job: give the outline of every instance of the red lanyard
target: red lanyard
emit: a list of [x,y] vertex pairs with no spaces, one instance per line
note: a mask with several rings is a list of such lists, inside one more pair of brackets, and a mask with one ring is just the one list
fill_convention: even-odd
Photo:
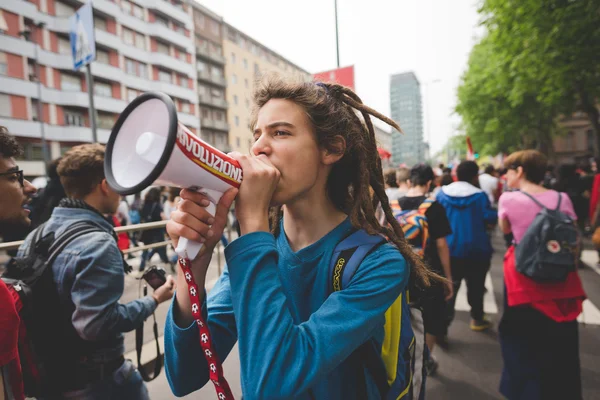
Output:
[[185,279],[188,284],[188,293],[190,298],[192,314],[197,324],[199,331],[199,336],[200,344],[203,350],[209,369],[209,376],[214,385],[219,400],[234,400],[231,390],[223,374],[222,365],[215,352],[213,346],[210,333],[206,321],[202,318],[201,305],[199,299],[199,289],[195,281],[190,267],[191,263],[188,258],[179,258],[179,265],[181,266]]

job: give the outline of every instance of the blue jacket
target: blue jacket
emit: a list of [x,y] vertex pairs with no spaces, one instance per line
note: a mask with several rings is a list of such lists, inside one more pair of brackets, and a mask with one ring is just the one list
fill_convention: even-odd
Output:
[[450,251],[451,257],[481,259],[489,259],[494,252],[486,228],[486,224],[496,224],[498,216],[496,211],[492,209],[487,196],[482,190],[466,182],[455,182],[447,186],[443,187],[435,199],[444,206],[449,221],[452,228],[452,234],[446,237]]
[[[90,210],[56,207],[44,228],[43,235],[53,231],[57,238],[70,224],[83,220],[87,220],[101,227],[106,232],[94,232],[80,236],[69,243],[57,257],[52,266],[54,278],[60,298],[69,310],[74,310],[71,319],[73,326],[81,338],[90,341],[103,341],[111,338],[112,347],[100,348],[90,357],[97,362],[113,360],[124,354],[123,334],[138,327],[156,308],[156,301],[150,295],[123,305],[118,302],[124,291],[124,272],[122,256],[111,234],[113,227],[98,214]],[[31,243],[31,233],[19,249],[19,256],[25,255]]]
[[[347,288],[329,295],[328,282],[328,267],[335,245],[351,232],[351,225],[348,219],[317,242],[297,252],[292,251],[283,232],[277,238],[266,232],[249,233],[232,242],[225,250],[227,267],[207,298],[203,311],[207,319],[215,348],[220,360],[224,360],[237,340],[239,348],[242,392],[245,399],[364,399],[358,389],[361,380],[366,380],[368,399],[381,398],[374,383],[362,364],[356,365],[346,358],[368,338],[374,338],[380,346],[384,335],[385,312],[407,285],[409,270],[404,259],[395,247],[385,243],[366,257]],[[208,380],[208,368],[200,346],[196,324],[179,328],[173,319],[174,302],[168,314],[165,329],[165,367],[168,380],[175,395],[183,396],[204,386]]]

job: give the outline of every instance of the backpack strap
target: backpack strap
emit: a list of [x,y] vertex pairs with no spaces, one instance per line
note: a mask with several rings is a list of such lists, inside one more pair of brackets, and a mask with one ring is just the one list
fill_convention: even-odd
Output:
[[329,269],[329,278],[328,287],[331,293],[344,289],[348,284],[364,258],[370,252],[377,246],[386,241],[384,237],[380,235],[370,235],[365,231],[361,229],[355,231],[344,239],[335,247]]
[[[529,194],[525,192],[521,191],[520,193],[524,194],[525,195],[531,199],[533,201],[539,206],[545,209],[546,208],[548,208],[545,206],[532,196]],[[559,208],[560,206],[560,197],[561,197],[559,192]]]
[[[360,229],[353,232],[339,243],[334,250],[329,269],[329,278],[328,287],[331,293],[342,290],[347,287],[351,279],[366,256],[379,245],[387,242],[386,238],[381,235],[370,235],[364,230]],[[357,364],[364,364],[374,380],[383,399],[389,389],[385,367],[373,340],[369,339],[355,350],[350,357],[354,359]],[[359,383],[362,385],[358,391],[366,398],[367,394],[366,382],[362,379]]]
[[59,237],[54,240],[48,251],[47,265],[51,265],[55,259],[64,249],[68,244],[76,238],[88,233],[97,232],[104,232],[104,230],[94,223],[85,220],[76,222],[70,225]]
[[562,194],[560,192],[556,192],[558,193],[558,203],[555,209],[555,211],[559,211],[560,209],[562,198]]

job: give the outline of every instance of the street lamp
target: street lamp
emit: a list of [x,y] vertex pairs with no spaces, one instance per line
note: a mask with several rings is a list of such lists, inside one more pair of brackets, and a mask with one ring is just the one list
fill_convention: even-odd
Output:
[[[46,166],[50,163],[50,156],[45,135],[45,128],[43,119],[42,92],[40,73],[40,69],[38,60],[39,54],[39,44],[34,40],[34,73],[37,84],[37,109],[38,119],[40,126],[43,159]],[[19,35],[23,37],[26,41],[30,41],[33,32],[29,29],[25,29],[24,31],[20,31]],[[45,22],[39,22],[33,25],[36,35],[45,26]]]

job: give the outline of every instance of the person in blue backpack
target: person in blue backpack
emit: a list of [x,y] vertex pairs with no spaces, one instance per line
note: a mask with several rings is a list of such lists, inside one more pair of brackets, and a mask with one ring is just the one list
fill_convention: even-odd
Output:
[[[241,389],[244,399],[354,399],[409,398],[412,372],[402,364],[390,375],[382,358],[377,359],[374,366],[367,360],[374,352],[358,353],[368,345],[380,353],[385,339],[386,312],[397,303],[406,304],[404,294],[410,277],[422,286],[438,276],[428,271],[403,238],[402,231],[392,214],[384,188],[382,171],[370,114],[399,129],[396,123],[364,105],[353,91],[337,84],[296,81],[268,75],[257,84],[253,98],[255,107],[251,121],[254,139],[250,154],[231,153],[243,169],[243,180],[239,189],[231,189],[222,196],[214,218],[204,210],[208,203],[202,195],[186,190],[181,191],[182,200],[166,226],[175,246],[181,236],[205,243],[191,267],[198,287],[203,287],[212,252],[222,233],[233,198],[241,235],[225,248],[227,267],[208,296],[201,292],[200,301],[218,360],[223,361],[237,341],[240,355]],[[165,326],[165,369],[173,394],[182,396],[200,389],[209,381],[209,367],[199,341],[199,329],[191,310],[191,302],[185,290],[177,290]],[[363,259],[353,276],[343,275],[340,291],[329,288],[331,262],[344,266],[344,251],[334,256],[334,250],[350,235],[363,230],[371,234],[384,234],[390,241],[374,248]],[[381,226],[375,217],[375,207],[380,201],[391,228]],[[415,350],[412,341],[399,349],[403,355]],[[177,277],[181,289],[188,286],[181,270]],[[406,378],[401,389],[395,384],[394,378]],[[408,322],[401,329],[411,329]]]
[[458,181],[443,187],[436,197],[437,201],[445,208],[453,232],[447,237],[451,258],[451,267],[454,286],[454,296],[449,303],[447,326],[451,325],[454,315],[454,309],[457,293],[464,278],[467,285],[467,296],[471,311],[471,317],[470,328],[475,331],[483,331],[490,328],[491,322],[485,318],[483,303],[486,276],[491,264],[491,258],[493,250],[487,230],[487,226],[497,223],[497,212],[491,208],[489,199],[485,192],[478,187],[478,176],[479,166],[473,161],[463,161],[458,166],[456,170]]

